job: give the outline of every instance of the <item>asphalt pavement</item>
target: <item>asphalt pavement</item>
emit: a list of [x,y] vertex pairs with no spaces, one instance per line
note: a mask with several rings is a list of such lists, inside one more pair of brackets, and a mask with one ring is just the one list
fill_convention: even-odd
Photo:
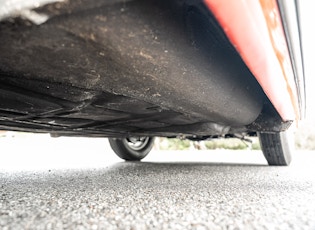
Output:
[[[19,140],[0,141],[2,147],[0,166],[0,229],[315,229],[315,152],[296,152],[291,167],[268,167],[259,151],[153,151],[145,161],[140,163],[127,163],[120,160],[106,147],[101,139],[95,140],[79,139],[75,141],[68,139],[51,140],[46,138]],[[104,155],[103,148],[107,149]]]

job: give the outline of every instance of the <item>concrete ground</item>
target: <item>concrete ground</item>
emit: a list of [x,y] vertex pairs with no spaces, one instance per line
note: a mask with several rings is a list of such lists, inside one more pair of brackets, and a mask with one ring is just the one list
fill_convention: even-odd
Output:
[[154,151],[141,163],[125,163],[114,155],[105,139],[71,138],[62,138],[52,139],[45,135],[13,138],[0,138],[0,229],[315,229],[315,152],[296,152],[291,167],[268,167],[260,151]]

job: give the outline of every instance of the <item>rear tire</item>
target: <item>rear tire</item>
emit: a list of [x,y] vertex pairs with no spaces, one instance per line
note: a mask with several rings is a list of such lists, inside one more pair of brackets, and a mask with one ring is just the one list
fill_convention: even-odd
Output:
[[127,138],[110,138],[108,139],[111,147],[118,157],[127,161],[139,161],[145,157],[146,157],[153,147],[155,138],[153,137],[131,137]]
[[269,165],[278,166],[287,166],[290,164],[291,160],[291,153],[293,152],[294,148],[294,138],[293,133],[288,131],[283,131],[285,132],[273,133],[260,133],[258,134],[260,142],[261,147],[264,155]]

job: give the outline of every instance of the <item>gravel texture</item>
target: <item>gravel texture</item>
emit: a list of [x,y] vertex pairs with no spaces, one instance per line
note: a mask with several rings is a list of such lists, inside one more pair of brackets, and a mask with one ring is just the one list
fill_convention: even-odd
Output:
[[152,163],[148,162],[140,163],[116,163],[103,168],[91,169],[74,169],[70,170],[56,169],[41,171],[10,172],[6,171],[0,172],[0,229],[155,229],[308,229],[315,229],[315,188],[314,170],[315,157],[309,157],[314,161],[303,165],[303,161],[289,167],[269,167],[264,165],[205,163]]

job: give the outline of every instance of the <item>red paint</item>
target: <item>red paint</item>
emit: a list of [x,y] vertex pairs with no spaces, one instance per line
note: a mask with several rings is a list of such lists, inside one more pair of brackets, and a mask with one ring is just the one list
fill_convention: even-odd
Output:
[[284,121],[299,119],[298,105],[297,101],[296,88],[288,50],[279,12],[276,0],[262,0],[258,1],[248,0],[204,0],[205,3],[217,19],[230,41],[234,46],[246,64],[262,87],[264,91]]

